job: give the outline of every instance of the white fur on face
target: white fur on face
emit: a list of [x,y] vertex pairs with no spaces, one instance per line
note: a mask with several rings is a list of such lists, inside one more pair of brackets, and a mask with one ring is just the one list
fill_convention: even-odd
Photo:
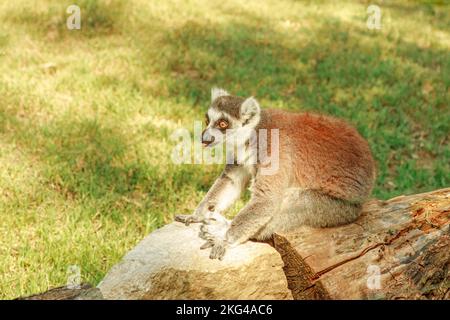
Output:
[[204,132],[203,135],[203,140],[207,141],[211,141],[214,137],[214,141],[207,145],[208,148],[213,147],[221,143],[223,143],[224,139],[224,134],[219,130],[215,128],[208,127]]
[[[207,113],[210,122],[203,135],[204,140],[211,140],[211,137],[214,136],[214,142],[207,146],[211,147],[228,140],[229,144],[234,144],[239,148],[243,147],[251,138],[254,133],[254,129],[255,129],[260,120],[260,110],[259,105],[254,98],[248,98],[243,106],[243,121],[237,120],[230,116],[226,116],[224,112],[220,111],[215,108],[209,108]],[[213,126],[219,120],[224,118],[230,120],[231,128],[226,130],[225,134]]]
[[209,123],[203,134],[203,139],[207,141],[210,141],[214,136],[214,142],[213,142],[206,147],[212,147],[224,141],[224,135],[221,131],[214,127],[214,124],[220,119],[224,118],[223,113],[213,108],[210,108],[207,113],[208,113]]
[[214,124],[217,120],[222,119],[224,116],[223,112],[220,111],[214,108],[209,108],[207,113],[210,121],[210,126]]

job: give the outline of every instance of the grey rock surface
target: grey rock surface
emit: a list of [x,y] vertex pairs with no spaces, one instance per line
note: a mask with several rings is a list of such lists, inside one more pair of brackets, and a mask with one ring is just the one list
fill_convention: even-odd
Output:
[[114,266],[98,286],[104,298],[109,299],[292,299],[292,294],[288,288],[283,269],[283,263],[277,251],[267,244],[250,242],[228,250],[223,261],[209,259],[209,250],[199,250],[204,241],[198,237],[200,224],[193,224],[189,226],[174,222],[159,229],[150,234],[125,256],[118,264]]

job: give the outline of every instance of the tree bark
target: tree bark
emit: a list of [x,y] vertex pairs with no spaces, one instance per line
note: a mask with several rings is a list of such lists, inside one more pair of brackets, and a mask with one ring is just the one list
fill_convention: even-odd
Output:
[[103,300],[103,297],[98,289],[93,287],[89,284],[85,283],[76,288],[70,288],[66,286],[62,287],[54,288],[50,290],[43,293],[19,298],[15,300]]
[[289,288],[292,292],[294,299],[449,299],[450,276],[449,272],[450,258],[450,187],[428,193],[397,197],[387,201],[372,200],[366,204],[360,218],[354,223],[333,228],[319,229],[303,227],[287,234],[275,235],[270,243],[280,254],[285,264],[284,269]]

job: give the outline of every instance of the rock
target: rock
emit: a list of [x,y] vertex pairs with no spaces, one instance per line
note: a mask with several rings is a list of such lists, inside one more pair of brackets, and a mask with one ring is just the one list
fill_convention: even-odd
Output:
[[283,268],[283,262],[277,251],[269,245],[264,243],[248,242],[235,248],[228,249],[227,253],[222,261],[209,259],[209,250],[199,250],[200,246],[205,242],[198,237],[200,224],[193,224],[187,227],[183,224],[174,222],[159,229],[150,234],[125,256],[121,262],[114,266],[98,286],[104,298],[109,299],[292,299],[291,291],[287,287],[287,283]]

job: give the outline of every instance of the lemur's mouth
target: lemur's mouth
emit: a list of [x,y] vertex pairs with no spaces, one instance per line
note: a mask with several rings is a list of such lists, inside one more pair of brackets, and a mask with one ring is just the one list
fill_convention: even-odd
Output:
[[210,140],[206,140],[202,139],[202,146],[205,147],[213,146],[214,145],[218,143],[216,142],[217,143],[213,143],[215,140],[214,135],[213,137],[212,135]]
[[202,141],[202,145],[204,148],[208,148],[216,145],[220,142],[214,141]]

